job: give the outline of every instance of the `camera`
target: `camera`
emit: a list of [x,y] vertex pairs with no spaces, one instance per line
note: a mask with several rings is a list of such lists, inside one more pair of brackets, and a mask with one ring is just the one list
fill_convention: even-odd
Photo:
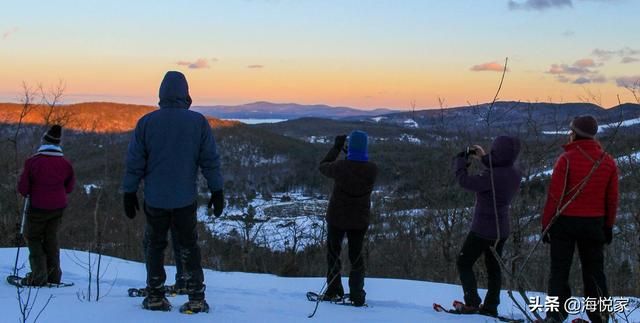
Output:
[[465,152],[465,156],[468,157],[471,155],[475,155],[477,152],[476,148],[469,146],[467,146]]

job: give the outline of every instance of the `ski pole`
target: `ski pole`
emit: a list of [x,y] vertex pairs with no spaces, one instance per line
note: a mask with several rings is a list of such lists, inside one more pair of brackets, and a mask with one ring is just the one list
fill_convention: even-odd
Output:
[[24,228],[26,219],[26,215],[28,211],[28,209],[30,205],[30,196],[26,196],[24,202],[23,210],[22,215],[20,230],[20,235],[23,236],[24,232]]
[[30,197],[27,195],[24,200],[21,223],[20,226],[19,233],[16,238],[17,249],[13,273],[14,276],[17,276],[17,268],[19,256],[21,245],[20,239],[23,237],[24,232],[24,228],[26,219],[26,215],[28,211],[30,202]]

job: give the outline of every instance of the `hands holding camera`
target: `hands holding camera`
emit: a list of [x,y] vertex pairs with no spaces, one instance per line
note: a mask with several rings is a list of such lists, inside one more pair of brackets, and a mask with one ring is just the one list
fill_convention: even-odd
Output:
[[486,153],[483,148],[479,145],[472,145],[474,146],[469,146],[463,151],[461,152],[456,156],[467,159],[470,157],[478,159],[480,159],[487,154]]

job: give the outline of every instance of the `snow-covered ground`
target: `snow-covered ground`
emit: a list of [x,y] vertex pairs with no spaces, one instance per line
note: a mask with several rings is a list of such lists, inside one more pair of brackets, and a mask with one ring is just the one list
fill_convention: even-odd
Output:
[[[315,317],[309,320],[307,316],[313,309],[314,303],[305,300],[306,291],[316,291],[322,287],[324,279],[320,277],[304,278],[285,278],[272,275],[205,270],[206,296],[212,312],[192,315],[179,314],[177,308],[187,300],[186,295],[169,298],[174,307],[171,312],[154,312],[143,310],[140,305],[143,298],[129,298],[126,290],[131,287],[141,287],[145,285],[145,264],[109,257],[103,257],[103,264],[108,264],[108,270],[103,274],[101,286],[103,297],[99,302],[82,301],[80,296],[87,293],[87,273],[79,259],[88,259],[85,252],[62,249],[61,256],[64,281],[74,282],[76,286],[63,288],[39,288],[30,323],[48,298],[54,296],[40,317],[38,322],[90,322],[94,323],[115,322],[333,322],[495,322],[489,318],[477,315],[460,316],[434,312],[431,305],[435,302],[446,305],[462,297],[461,287],[454,285],[406,280],[367,278],[365,282],[369,307],[357,308],[321,303]],[[0,284],[0,310],[2,314],[1,322],[18,322],[19,314],[16,288],[4,282]],[[1,248],[0,253],[0,270],[6,275],[12,272],[16,248]],[[504,291],[499,311],[505,315],[522,317]],[[23,248],[19,263],[28,266],[27,253]],[[175,267],[166,266],[168,277],[174,277]],[[634,313],[631,322],[640,322],[640,313]],[[342,284],[348,288],[346,277]],[[540,296],[531,292],[528,296]]]
[[403,123],[405,127],[412,128],[419,128],[419,125],[415,120],[411,119],[405,119]]
[[[615,160],[618,165],[622,165],[630,163],[638,163],[639,160],[640,162],[640,151],[636,151],[638,152],[631,153],[627,155],[624,155],[616,157]],[[549,168],[544,170],[537,173],[531,175],[529,179],[533,179],[537,177],[543,177],[550,176],[553,172],[553,168]]]
[[404,133],[400,135],[400,141],[403,141],[415,144],[419,144],[423,142],[418,138],[414,136],[409,134]]
[[221,237],[228,239],[233,239],[237,238],[250,241],[258,245],[279,251],[291,250],[302,251],[306,246],[322,243],[325,229],[324,215],[326,211],[327,200],[315,197],[305,196],[300,193],[292,192],[288,193],[275,193],[269,201],[259,195],[249,203],[255,213],[252,220],[248,217],[249,207],[244,208],[232,207],[227,208],[223,216],[216,219],[211,219],[205,206],[201,206],[198,211],[198,216],[201,222],[207,223],[212,232]]
[[[619,122],[616,122],[608,124],[600,125],[598,130],[602,131],[606,130],[613,129],[620,127],[620,128],[632,126],[640,124],[640,118],[636,118],[634,119],[630,119]],[[547,135],[568,135],[570,131],[568,130],[557,130],[555,131],[542,131],[542,134]]]

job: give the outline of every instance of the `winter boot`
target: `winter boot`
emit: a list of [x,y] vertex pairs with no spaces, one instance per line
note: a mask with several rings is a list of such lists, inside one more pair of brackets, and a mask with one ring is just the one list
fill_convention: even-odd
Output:
[[208,313],[210,308],[206,301],[204,299],[200,300],[190,300],[183,305],[181,306],[180,311],[181,313],[186,314],[193,314],[203,312]]
[[31,273],[27,273],[25,277],[20,281],[21,286],[41,287],[46,285],[47,284],[46,277],[42,277],[41,279],[37,279],[34,274],[30,272]]
[[344,290],[342,284],[338,282],[338,283],[333,282],[327,289],[323,295],[322,296],[322,300],[325,301],[338,301],[344,298]]
[[156,311],[170,311],[172,306],[171,305],[167,298],[164,296],[159,297],[155,296],[150,296],[145,297],[142,303],[142,307],[147,310]]
[[461,314],[478,314],[480,309],[476,306],[468,305],[462,302],[458,301],[454,301],[453,306],[456,311],[457,312]]
[[479,310],[479,314],[495,317],[499,316],[498,315],[498,312],[496,307],[490,306],[486,306],[485,304],[481,304]]
[[363,289],[362,291],[356,292],[351,292],[349,296],[351,302],[353,306],[360,307],[365,305],[366,292]]
[[145,309],[155,311],[170,311],[172,306],[168,300],[165,296],[165,291],[164,286],[160,287],[161,288],[156,288],[146,287],[146,295],[147,295],[144,299],[141,306]]
[[173,292],[178,295],[186,295],[188,294],[188,290],[186,286],[186,282],[182,279],[177,279],[173,288]]

